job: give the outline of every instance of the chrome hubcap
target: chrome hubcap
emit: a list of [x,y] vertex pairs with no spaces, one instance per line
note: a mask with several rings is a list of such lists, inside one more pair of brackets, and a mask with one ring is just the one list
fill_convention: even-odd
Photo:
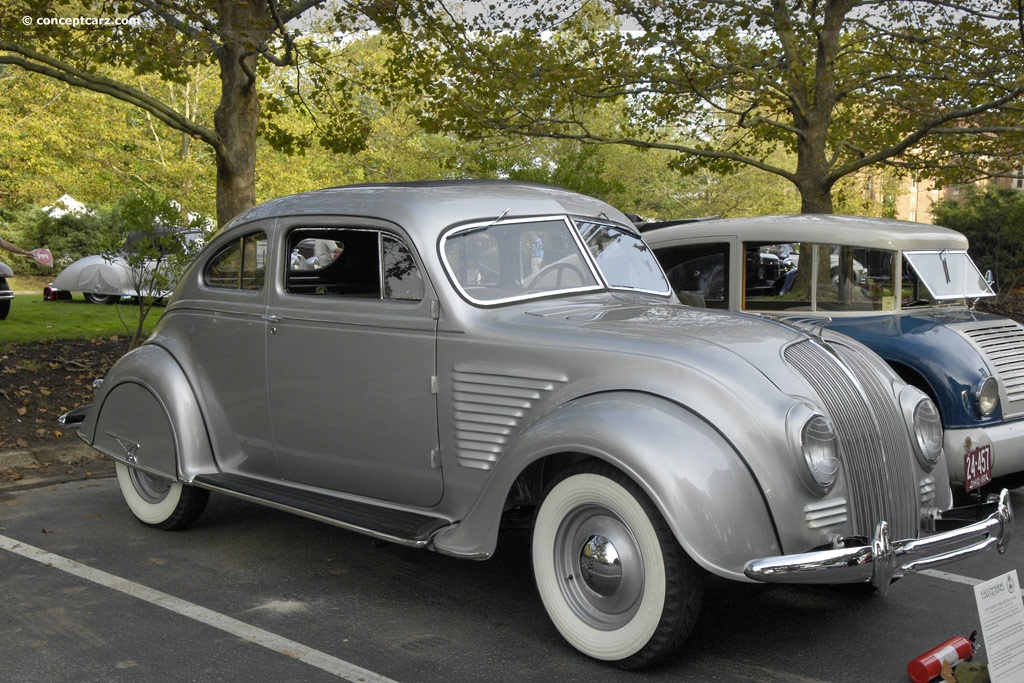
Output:
[[555,568],[562,593],[568,605],[579,618],[593,627],[603,630],[615,630],[631,622],[641,603],[644,592],[644,569],[642,553],[630,529],[614,512],[602,506],[591,505],[577,508],[563,518],[555,538]]
[[171,483],[154,477],[134,468],[129,468],[129,474],[133,485],[136,491],[142,499],[148,503],[155,504],[162,502],[167,496],[171,487]]
[[622,568],[619,556],[613,544],[603,536],[594,534],[584,544],[579,555],[579,568],[581,578],[587,586],[601,597],[609,597],[617,591],[622,581]]

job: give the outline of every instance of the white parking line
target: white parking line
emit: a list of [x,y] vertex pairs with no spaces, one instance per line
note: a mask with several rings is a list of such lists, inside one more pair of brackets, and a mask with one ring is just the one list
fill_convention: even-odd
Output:
[[299,643],[213,611],[139,584],[0,535],[0,548],[97,584],[145,601],[300,661],[337,676],[352,683],[396,683],[390,679]]
[[982,583],[982,580],[938,570],[923,570],[917,573],[954,582],[973,586]]

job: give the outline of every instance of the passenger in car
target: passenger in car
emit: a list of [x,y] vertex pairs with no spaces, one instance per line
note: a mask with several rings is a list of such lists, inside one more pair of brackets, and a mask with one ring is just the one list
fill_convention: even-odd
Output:
[[328,266],[342,254],[344,250],[344,245],[332,240],[316,239],[314,249],[314,261],[316,268],[323,268]]

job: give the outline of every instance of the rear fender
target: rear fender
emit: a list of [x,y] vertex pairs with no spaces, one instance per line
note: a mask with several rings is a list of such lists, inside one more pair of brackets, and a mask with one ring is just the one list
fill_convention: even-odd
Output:
[[166,350],[154,345],[145,345],[132,351],[117,362],[108,374],[79,431],[81,438],[97,449],[115,459],[158,476],[174,480],[190,481],[199,472],[217,471],[204,421],[190,384],[176,361]]
[[576,399],[538,421],[507,446],[486,489],[460,525],[435,537],[435,549],[450,555],[488,557],[496,546],[498,523],[507,492],[525,467],[545,458],[570,453],[598,458],[618,468],[641,486],[661,512],[682,547],[699,565],[716,574],[747,582],[742,567],[751,558],[782,553],[765,498],[746,464],[723,435],[692,411],[655,395],[627,392],[612,392]]

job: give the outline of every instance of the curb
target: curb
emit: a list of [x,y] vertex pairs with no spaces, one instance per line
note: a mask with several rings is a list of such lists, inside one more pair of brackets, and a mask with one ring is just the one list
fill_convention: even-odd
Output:
[[114,477],[115,471],[113,462],[98,451],[84,444],[71,443],[67,445],[47,446],[20,450],[0,451],[0,491],[20,490],[85,479]]

